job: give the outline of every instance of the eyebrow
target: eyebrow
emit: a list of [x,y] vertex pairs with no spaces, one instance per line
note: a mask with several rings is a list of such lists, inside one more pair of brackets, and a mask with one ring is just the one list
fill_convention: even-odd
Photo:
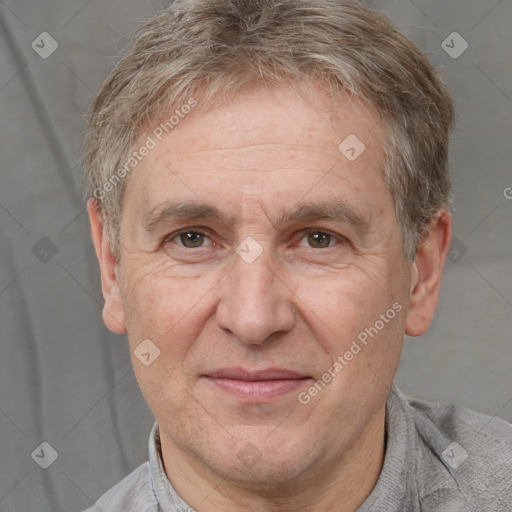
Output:
[[[369,217],[341,199],[337,199],[316,203],[303,203],[299,205],[281,213],[273,224],[274,229],[290,222],[305,223],[317,220],[328,220],[348,223],[362,234],[367,233],[370,223]],[[193,202],[169,202],[152,210],[143,216],[142,225],[146,231],[152,232],[163,226],[167,226],[176,222],[188,220],[213,220],[218,221],[228,226],[232,226],[236,223],[232,217],[228,217],[216,207],[205,203],[192,201]]]
[[317,220],[328,220],[347,223],[363,234],[368,232],[370,225],[370,217],[339,198],[335,199],[319,203],[302,203],[291,211],[283,214],[277,219],[276,226],[289,221],[294,221],[300,223],[305,223]]
[[198,202],[174,202],[170,203],[166,203],[164,207],[158,207],[145,214],[142,221],[142,225],[145,230],[150,232],[154,231],[163,225],[167,225],[179,221],[197,219],[209,219],[223,221],[223,215],[219,209],[213,206]]

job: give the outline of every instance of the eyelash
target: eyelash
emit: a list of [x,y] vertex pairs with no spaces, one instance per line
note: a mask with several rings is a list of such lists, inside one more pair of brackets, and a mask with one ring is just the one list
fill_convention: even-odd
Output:
[[[350,243],[348,239],[340,235],[336,235],[327,230],[323,230],[310,228],[305,230],[301,231],[302,235],[298,242],[301,241],[310,234],[314,233],[326,235],[332,237],[336,241],[340,243]],[[201,235],[205,237],[209,238],[208,234],[200,228],[196,228],[192,229],[187,229],[176,232],[171,234],[164,238],[163,245],[165,245],[177,239],[184,234],[188,234],[192,233]],[[183,245],[177,244],[180,248],[187,250],[192,250],[195,248],[188,248]],[[334,244],[317,250],[324,250],[333,247],[338,244]],[[195,249],[206,247],[204,246],[200,246]],[[316,248],[310,247],[312,249]]]

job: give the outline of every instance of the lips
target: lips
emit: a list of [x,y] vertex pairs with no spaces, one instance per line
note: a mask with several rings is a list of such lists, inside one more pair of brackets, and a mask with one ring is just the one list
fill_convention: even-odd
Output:
[[206,376],[217,379],[231,379],[252,382],[256,381],[275,380],[292,380],[306,378],[306,376],[297,372],[285,369],[272,368],[263,370],[246,370],[242,368],[225,368],[209,372]]
[[224,368],[209,372],[204,377],[212,384],[223,391],[244,399],[251,401],[267,401],[297,390],[304,385],[305,381],[310,379],[310,377],[295,371],[287,369],[273,368],[261,370],[249,370],[241,368]]

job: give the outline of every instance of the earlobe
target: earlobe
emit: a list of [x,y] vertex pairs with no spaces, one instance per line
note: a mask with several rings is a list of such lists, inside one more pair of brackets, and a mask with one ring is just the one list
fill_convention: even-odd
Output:
[[97,201],[94,199],[90,199],[87,204],[93,242],[100,267],[102,292],[104,300],[103,313],[103,319],[107,327],[112,331],[118,334],[126,334],[126,329],[125,318],[123,304],[120,291],[117,268],[118,262],[111,250],[106,230],[104,224],[101,212],[97,206]]
[[447,210],[442,208],[431,222],[427,234],[419,247],[411,269],[411,279],[409,307],[406,325],[406,334],[410,336],[420,336],[427,331],[432,321],[438,303],[444,265],[451,241],[451,213]]

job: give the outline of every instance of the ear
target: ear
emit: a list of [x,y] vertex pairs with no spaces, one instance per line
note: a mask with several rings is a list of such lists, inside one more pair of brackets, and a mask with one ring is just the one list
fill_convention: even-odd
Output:
[[406,327],[406,334],[410,336],[419,336],[425,333],[429,328],[438,304],[442,278],[442,274],[446,258],[450,248],[451,238],[451,213],[445,209],[441,209],[430,223],[428,232],[417,252],[411,272],[411,292]]
[[103,318],[105,325],[113,332],[119,334],[126,334],[126,327],[124,311],[116,270],[118,262],[111,250],[106,229],[105,229],[101,212],[97,206],[97,201],[94,199],[90,199],[87,204],[88,213],[90,221],[93,242],[100,267],[102,291],[104,299]]

